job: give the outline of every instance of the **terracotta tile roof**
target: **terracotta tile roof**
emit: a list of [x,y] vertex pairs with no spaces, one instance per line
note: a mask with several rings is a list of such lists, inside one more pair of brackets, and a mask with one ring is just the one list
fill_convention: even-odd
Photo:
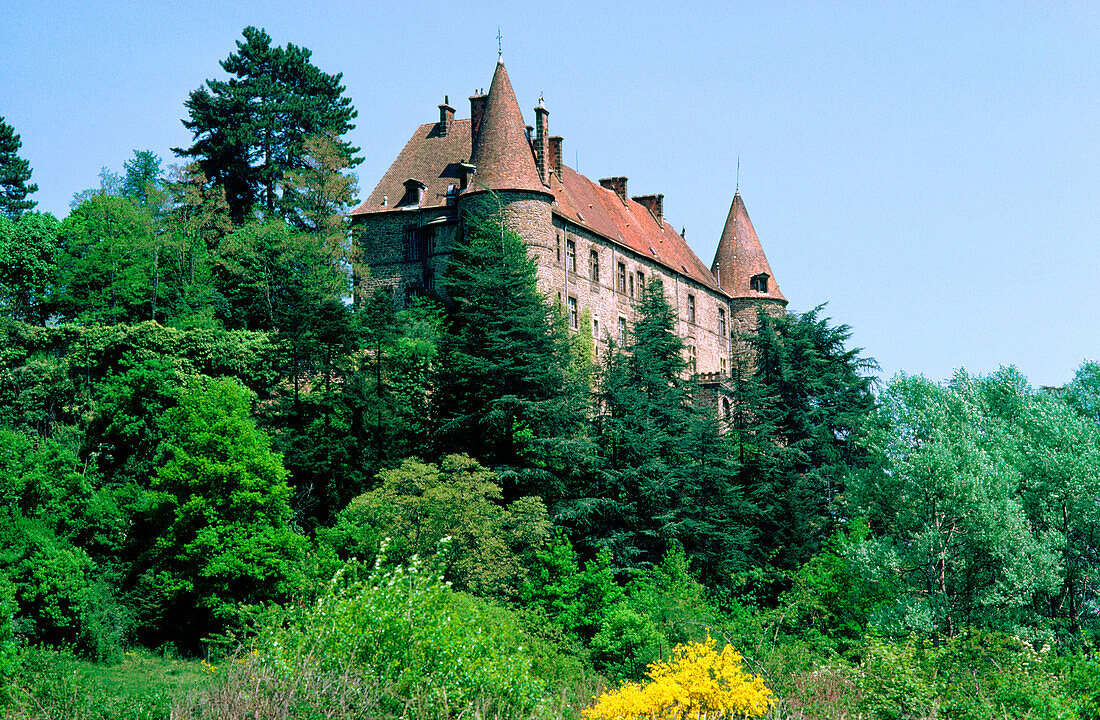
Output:
[[545,188],[539,177],[523,118],[503,62],[498,62],[489,91],[474,147],[471,161],[476,167],[471,192],[483,186],[495,190],[528,190],[545,192]]
[[591,181],[563,164],[561,180],[552,180],[551,189],[555,196],[554,211],[563,218],[597,233],[618,244],[716,291],[721,291],[708,269],[669,223],[657,220],[646,207],[632,200],[622,200],[616,192]]
[[[711,271],[719,280],[723,290],[734,298],[770,298],[786,303],[786,299],[780,291],[739,193],[735,193]],[[762,274],[768,275],[767,293],[751,289],[751,278]]]
[[421,207],[445,206],[448,187],[452,184],[459,187],[461,178],[459,163],[468,159],[471,145],[470,132],[470,119],[451,121],[447,135],[439,135],[439,123],[427,123],[418,128],[368,198],[350,214],[357,215],[416,206],[414,199],[405,197],[404,182],[411,178],[426,184]]

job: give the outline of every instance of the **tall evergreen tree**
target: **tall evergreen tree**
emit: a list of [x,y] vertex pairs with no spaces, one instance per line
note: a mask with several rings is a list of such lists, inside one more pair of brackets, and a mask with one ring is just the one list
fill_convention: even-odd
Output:
[[22,145],[20,137],[0,116],[0,214],[13,218],[18,217],[22,212],[32,209],[37,203],[26,198],[38,190],[38,185],[27,183],[32,173],[29,162],[19,157],[18,152]]
[[466,452],[491,465],[527,466],[541,441],[570,434],[584,415],[584,401],[568,391],[575,386],[565,382],[570,362],[568,339],[561,327],[554,322],[554,311],[536,287],[537,269],[520,236],[483,217],[466,217],[462,234],[456,244],[444,282],[448,295],[447,330],[441,341],[435,400],[442,446],[445,451]]
[[753,373],[740,379],[731,441],[736,443],[742,484],[761,514],[758,529],[760,550],[781,568],[793,570],[820,550],[822,542],[835,534],[843,515],[845,479],[850,472],[876,463],[868,438],[874,419],[875,401],[867,372],[876,368],[874,361],[860,356],[861,350],[845,348],[851,329],[845,325],[834,326],[820,315],[820,306],[804,314],[773,317],[761,311],[757,331],[745,338],[752,352]]
[[[244,41],[237,41],[237,51],[220,64],[233,77],[228,81],[208,80],[204,87],[192,92],[185,104],[190,114],[184,125],[193,133],[194,145],[187,149],[175,148],[176,154],[197,159],[207,177],[223,186],[235,223],[244,222],[258,202],[269,216],[274,214],[279,203],[285,173],[306,167],[303,162],[305,138],[327,134],[336,139],[354,127],[351,122],[357,115],[340,82],[342,74],[328,75],[310,63],[311,51],[291,44],[272,47],[269,34],[250,25],[243,31]],[[339,139],[337,145],[352,167],[359,162],[358,149]]]

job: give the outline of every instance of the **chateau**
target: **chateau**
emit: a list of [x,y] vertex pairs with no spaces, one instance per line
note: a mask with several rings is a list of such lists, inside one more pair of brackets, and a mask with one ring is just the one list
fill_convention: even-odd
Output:
[[[678,310],[678,333],[684,340],[689,364],[706,382],[719,383],[729,376],[739,356],[732,335],[755,327],[758,306],[772,313],[783,313],[786,305],[739,194],[735,194],[709,270],[663,216],[663,195],[629,196],[626,177],[609,177],[595,183],[562,163],[562,137],[549,135],[549,111],[541,101],[534,109],[534,127],[526,126],[503,62],[498,62],[488,93],[477,92],[470,99],[470,119],[458,119],[445,97],[437,121],[420,125],[369,197],[351,213],[363,268],[358,272],[360,293],[380,287],[390,290],[398,302],[434,289],[445,268],[461,214],[470,210],[503,217],[505,224],[524,238],[538,263],[539,289],[562,306],[573,330],[593,333],[598,350],[628,334],[644,284],[656,278],[662,280],[669,303]],[[592,327],[579,327],[587,309]]]

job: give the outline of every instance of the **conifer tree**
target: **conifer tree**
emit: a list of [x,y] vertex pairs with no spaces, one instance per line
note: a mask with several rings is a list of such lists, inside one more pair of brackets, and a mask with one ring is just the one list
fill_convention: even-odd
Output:
[[[193,134],[195,143],[188,149],[175,148],[177,154],[197,160],[208,178],[223,186],[234,222],[246,221],[258,202],[270,217],[277,209],[286,172],[303,168],[304,146],[307,137],[325,134],[338,138],[355,126],[350,123],[357,115],[340,82],[341,74],[329,75],[310,63],[311,51],[291,44],[272,47],[269,34],[250,25],[243,31],[244,39],[237,41],[237,51],[220,64],[233,77],[228,81],[208,80],[204,87],[192,92],[185,104],[190,114],[184,124]],[[352,166],[358,163],[358,148],[337,139],[339,150]]]
[[567,391],[576,384],[565,383],[570,361],[568,338],[554,319],[554,311],[536,287],[537,268],[520,236],[491,220],[475,216],[464,218],[464,228],[456,244],[444,281],[447,294],[447,329],[441,340],[435,407],[443,450],[464,451],[490,465],[522,466],[530,463],[540,444],[551,438],[568,436],[576,427],[584,412],[584,400]]
[[22,145],[20,137],[0,116],[0,213],[11,218],[16,218],[24,211],[32,209],[37,203],[31,200],[27,200],[27,196],[36,192],[39,187],[35,184],[27,184],[32,172],[28,161],[19,157],[17,153]]

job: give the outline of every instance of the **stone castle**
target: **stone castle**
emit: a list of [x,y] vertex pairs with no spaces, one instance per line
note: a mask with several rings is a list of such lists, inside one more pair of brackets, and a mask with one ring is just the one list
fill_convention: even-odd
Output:
[[[598,352],[612,340],[621,344],[633,320],[645,283],[660,278],[671,306],[678,311],[677,331],[684,341],[688,364],[706,384],[723,384],[740,360],[735,335],[755,328],[758,307],[770,313],[784,313],[786,305],[739,194],[735,194],[709,270],[663,216],[663,195],[628,196],[626,177],[609,177],[595,183],[562,163],[562,137],[549,135],[549,112],[539,100],[533,127],[526,126],[503,62],[498,62],[488,93],[479,92],[470,97],[471,118],[455,120],[455,109],[445,100],[439,107],[439,121],[420,125],[366,201],[350,214],[363,268],[357,268],[359,293],[382,287],[392,292],[397,302],[433,291],[445,268],[462,213],[473,211],[503,217],[505,224],[525,239],[538,264],[539,289],[561,305],[573,330],[593,333]],[[592,327],[579,327],[587,309]]]

